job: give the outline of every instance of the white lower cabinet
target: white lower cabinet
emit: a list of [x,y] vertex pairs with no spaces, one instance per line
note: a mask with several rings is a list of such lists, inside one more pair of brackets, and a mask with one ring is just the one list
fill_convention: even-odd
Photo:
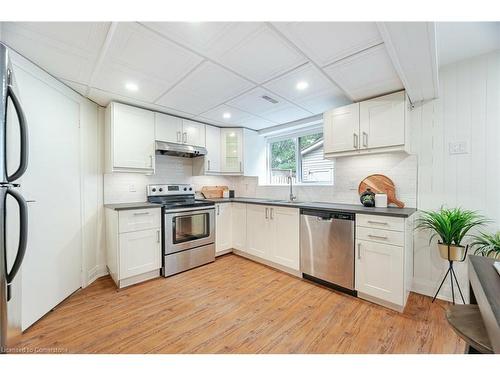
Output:
[[107,268],[116,285],[120,288],[141,282],[156,277],[160,276],[161,260],[161,208],[134,209],[128,210],[118,210],[106,208],[106,234]]
[[231,250],[232,244],[232,216],[231,203],[219,203],[215,205],[216,231],[216,256],[221,255]]
[[231,203],[232,209],[232,248],[242,251],[246,251],[247,231],[247,205],[244,203],[238,203],[234,202]]
[[400,311],[404,309],[410,291],[413,254],[412,241],[412,218],[400,218],[370,215],[358,214],[356,218],[356,238],[355,287],[359,297],[375,302]]
[[299,259],[300,255],[299,246],[299,209],[275,206],[253,205],[249,204],[247,207],[246,253],[251,255],[295,271],[299,271]]
[[299,218],[299,209],[280,207],[271,207],[270,210],[271,229],[272,237],[271,250],[268,259],[273,262],[295,270],[299,270],[300,263],[299,236],[299,227],[300,223]]
[[119,236],[120,260],[120,277],[125,279],[134,276],[160,269],[161,267],[161,259],[159,255],[161,255],[160,228],[124,233]]
[[251,255],[268,260],[272,241],[271,226],[269,220],[269,207],[262,205],[252,205],[247,205],[247,220],[246,231],[247,241],[246,252]]

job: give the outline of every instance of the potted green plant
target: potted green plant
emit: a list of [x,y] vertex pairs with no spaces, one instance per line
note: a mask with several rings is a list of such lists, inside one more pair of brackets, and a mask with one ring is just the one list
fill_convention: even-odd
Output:
[[486,218],[474,211],[466,210],[459,208],[448,209],[443,207],[437,211],[422,211],[422,215],[417,220],[417,229],[427,229],[434,232],[430,238],[429,243],[437,236],[440,238],[438,245],[440,256],[444,259],[451,261],[463,261],[466,249],[462,244],[463,239],[471,229],[477,226],[482,225],[488,222]]
[[474,240],[471,244],[472,247],[475,248],[475,254],[493,258],[500,259],[500,231],[494,233],[488,233],[480,232],[480,235],[473,236]]

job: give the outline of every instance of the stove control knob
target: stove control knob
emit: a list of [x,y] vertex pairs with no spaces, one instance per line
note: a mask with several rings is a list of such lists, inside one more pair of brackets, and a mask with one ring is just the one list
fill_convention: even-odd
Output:
[[162,192],[163,190],[163,188],[159,188],[159,192]]
[[187,191],[187,188],[185,187],[182,189],[185,191]]
[[189,191],[192,191],[192,187],[191,188],[190,186]]
[[152,192],[156,192],[156,188],[152,188]]

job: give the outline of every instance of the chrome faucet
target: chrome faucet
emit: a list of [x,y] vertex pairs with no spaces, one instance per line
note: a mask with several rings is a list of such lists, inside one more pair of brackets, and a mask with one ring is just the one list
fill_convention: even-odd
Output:
[[293,182],[292,177],[290,174],[287,178],[287,182],[289,183],[290,189],[289,201],[292,202],[297,198],[293,193]]

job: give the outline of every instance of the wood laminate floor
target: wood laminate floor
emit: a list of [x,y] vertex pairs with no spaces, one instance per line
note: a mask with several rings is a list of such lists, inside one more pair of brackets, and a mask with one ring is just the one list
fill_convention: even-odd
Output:
[[433,305],[430,298],[412,293],[404,313],[398,313],[365,301],[330,290],[234,255],[226,255],[207,265],[166,279],[161,278],[118,291],[109,277],[101,278],[85,289],[77,292],[25,332],[18,347],[26,352],[111,353],[464,353],[465,345],[448,326],[445,316],[446,302],[436,301]]

